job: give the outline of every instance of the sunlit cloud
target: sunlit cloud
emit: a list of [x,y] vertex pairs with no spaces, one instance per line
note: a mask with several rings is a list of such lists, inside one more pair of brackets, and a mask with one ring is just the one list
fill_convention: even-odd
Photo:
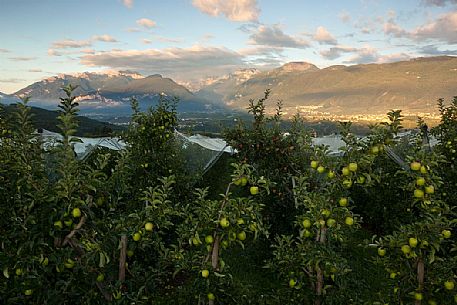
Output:
[[194,6],[204,13],[215,17],[221,15],[232,21],[246,22],[251,21],[257,21],[260,13],[256,0],[193,0],[192,3]]
[[132,0],[122,0],[123,5],[127,7],[128,8],[132,8],[133,6],[134,1]]
[[337,41],[333,35],[324,27],[323,26],[319,26],[317,29],[315,34],[313,38],[314,38],[315,41],[319,42],[319,44],[327,44],[336,45],[337,43]]
[[11,59],[9,60],[16,61],[31,61],[37,59],[36,57],[12,57],[8,59]]
[[107,42],[117,42],[117,41],[114,37],[104,34],[106,35],[96,35],[92,37],[92,40],[96,41]]
[[156,26],[156,22],[150,19],[146,18],[142,18],[136,21],[136,22],[138,25],[149,29],[150,28],[152,28]]
[[28,72],[35,73],[39,73],[44,71],[41,69],[29,69]]
[[55,49],[78,48],[87,47],[92,45],[92,42],[89,40],[80,40],[66,39],[64,40],[56,41],[52,43],[52,48]]

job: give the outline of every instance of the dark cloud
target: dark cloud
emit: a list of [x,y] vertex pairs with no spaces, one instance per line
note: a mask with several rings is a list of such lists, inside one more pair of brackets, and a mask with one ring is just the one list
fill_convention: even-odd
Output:
[[302,39],[285,34],[282,30],[279,25],[274,25],[270,27],[263,25],[259,25],[256,29],[250,36],[250,44],[256,45],[285,48],[305,48],[309,47],[309,42]]
[[448,4],[453,4],[453,5],[457,4],[457,0],[422,0],[422,3],[427,6],[438,6],[442,7],[447,5]]
[[457,50],[439,50],[439,48],[437,46],[433,45],[428,45],[420,48],[419,51],[421,54],[428,55],[436,56],[449,55],[457,55]]

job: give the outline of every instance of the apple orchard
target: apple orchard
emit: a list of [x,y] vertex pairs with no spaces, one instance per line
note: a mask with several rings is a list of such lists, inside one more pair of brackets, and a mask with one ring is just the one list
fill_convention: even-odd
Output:
[[22,101],[13,115],[6,115],[0,107],[0,230],[2,238],[0,256],[0,304],[323,304],[457,304],[457,258],[455,209],[457,204],[457,98],[450,102],[437,101],[442,121],[430,131],[439,143],[432,148],[424,141],[428,135],[422,119],[418,120],[418,131],[407,137],[398,137],[402,127],[401,110],[387,113],[389,122],[371,126],[369,134],[361,140],[352,133],[350,123],[341,123],[340,132],[345,144],[338,155],[330,154],[328,147],[312,145],[311,135],[304,120],[298,116],[285,128],[282,121],[280,102],[273,117],[266,116],[264,103],[269,94],[249,104],[252,122],[242,122],[224,132],[224,139],[237,151],[236,155],[223,157],[204,175],[190,172],[174,133],[177,123],[177,113],[172,102],[163,100],[154,108],[141,112],[136,101],[132,100],[133,115],[128,129],[120,135],[127,148],[118,152],[100,148],[83,160],[76,159],[73,148],[76,138],[78,104],[72,94],[74,86],[63,87],[66,97],[60,100],[59,128],[63,137],[56,145],[46,146],[35,132],[27,98]]

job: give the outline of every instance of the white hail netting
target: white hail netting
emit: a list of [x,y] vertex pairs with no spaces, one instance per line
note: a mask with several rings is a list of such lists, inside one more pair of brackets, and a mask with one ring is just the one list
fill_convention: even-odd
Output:
[[[175,137],[177,142],[181,147],[188,167],[193,170],[206,172],[224,153],[233,154],[237,152],[222,139],[206,137],[198,134],[190,136],[185,135],[175,130]],[[98,147],[104,147],[113,150],[121,150],[125,148],[126,144],[118,138],[103,137],[101,138],[95,138],[75,137],[80,141],[74,144],[74,149],[78,159],[83,159],[90,155],[91,152]],[[313,145],[323,145],[327,146],[331,155],[336,155],[341,154],[340,148],[346,146],[340,135],[331,135],[312,139]],[[55,145],[62,137],[60,134],[45,130],[40,134],[46,148]],[[401,166],[404,167],[404,160],[397,153],[390,149],[387,152],[390,157]],[[412,135],[410,131],[398,135],[399,138],[406,139]],[[438,143],[437,138],[430,137],[430,145],[432,147]],[[359,139],[363,142],[363,137]]]

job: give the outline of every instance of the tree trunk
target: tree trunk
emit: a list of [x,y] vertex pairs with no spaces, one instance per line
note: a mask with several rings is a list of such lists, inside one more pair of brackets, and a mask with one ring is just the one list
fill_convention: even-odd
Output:
[[[323,272],[319,266],[317,264],[316,269],[316,281],[315,294],[315,298],[314,305],[320,305],[321,303],[323,291],[324,283],[324,276]],[[318,239],[317,241],[322,244],[326,242],[326,234],[327,228],[324,227],[320,229],[317,237]]]
[[[425,272],[425,268],[424,263],[422,258],[419,258],[417,262],[417,278],[419,290],[419,292],[422,292],[424,284]],[[422,304],[421,300],[416,300],[415,303],[415,305],[420,305]]]
[[122,235],[121,238],[120,245],[120,249],[119,268],[119,281],[123,282],[125,279],[125,268],[126,262],[127,242],[127,237],[126,235]]

